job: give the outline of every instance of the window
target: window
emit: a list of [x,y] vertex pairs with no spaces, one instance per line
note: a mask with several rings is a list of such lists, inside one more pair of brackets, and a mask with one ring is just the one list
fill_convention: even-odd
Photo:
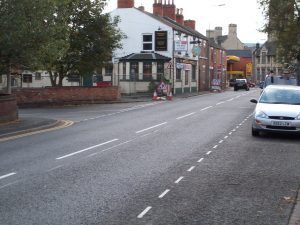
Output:
[[196,66],[194,65],[192,65],[192,81],[196,81]]
[[188,85],[189,83],[189,72],[187,69],[185,72],[185,85]]
[[147,80],[148,81],[152,79],[152,62],[144,62],[143,65],[143,80]]
[[153,49],[152,44],[153,46],[153,38],[151,34],[147,34],[143,35],[143,50],[146,51],[152,51]]
[[35,80],[41,80],[41,73],[40,72],[36,72],[35,75]]
[[160,81],[161,81],[164,76],[164,63],[162,62],[158,62],[157,65],[157,80]]
[[123,74],[122,79],[125,80],[126,80],[126,62],[123,62]]
[[138,62],[131,62],[130,65],[130,80],[137,80],[138,78],[138,73],[139,69]]
[[176,72],[176,80],[179,81],[181,80],[181,69],[178,69],[177,67]]
[[262,64],[266,64],[266,52],[263,52],[262,55]]
[[32,74],[23,74],[23,82],[26,83],[32,83]]
[[105,76],[112,76],[113,72],[113,65],[111,63],[107,63],[109,64],[106,64],[105,69]]
[[0,83],[4,82],[2,80],[2,75],[0,75]]

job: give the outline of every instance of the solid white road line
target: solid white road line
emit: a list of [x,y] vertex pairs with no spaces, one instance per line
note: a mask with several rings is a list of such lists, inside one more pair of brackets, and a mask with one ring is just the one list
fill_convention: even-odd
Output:
[[146,128],[142,130],[137,131],[135,132],[136,134],[141,133],[148,130],[161,126],[165,125],[166,123],[167,125],[167,122],[163,122],[165,123],[158,124],[151,127]]
[[192,113],[179,117],[178,117],[175,119],[179,120],[184,118],[195,114],[195,112],[192,112]]
[[11,176],[16,175],[16,173],[12,172],[14,173],[5,174],[7,175],[0,176],[0,180]]
[[174,183],[178,184],[184,177],[182,176],[178,178]]
[[58,160],[73,156],[80,153],[85,152],[92,149],[108,144],[119,140],[120,139],[115,139],[108,141],[100,144],[89,147],[76,152],[71,153],[60,157],[56,158]]
[[159,194],[159,198],[162,198],[171,190],[167,189],[160,195]]
[[144,218],[142,217],[147,214],[149,210],[151,210],[152,207],[150,206],[148,206],[144,211],[137,216],[137,218],[142,219],[140,218]]

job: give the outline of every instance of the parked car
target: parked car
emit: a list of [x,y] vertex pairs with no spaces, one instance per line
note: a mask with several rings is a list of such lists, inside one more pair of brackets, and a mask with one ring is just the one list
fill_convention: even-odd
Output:
[[237,79],[233,78],[229,80],[229,85],[230,87],[234,87],[235,82],[236,84],[236,80]]
[[295,133],[300,133],[300,86],[286,85],[268,85],[263,91],[258,100],[252,99],[250,101],[257,104],[253,114],[252,127],[252,136],[258,136],[260,131],[268,132]]
[[236,81],[234,85],[234,91],[236,91],[240,89],[246,89],[244,90],[249,91],[249,87],[246,79],[236,79]]

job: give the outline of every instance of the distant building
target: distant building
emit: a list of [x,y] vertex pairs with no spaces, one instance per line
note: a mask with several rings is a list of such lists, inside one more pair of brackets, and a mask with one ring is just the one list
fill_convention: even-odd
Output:
[[[227,71],[228,77],[229,79],[236,78],[246,78],[249,80],[253,80],[252,63],[252,53],[250,49],[245,49],[243,50],[227,50],[226,53],[228,57],[227,66]],[[240,60],[231,60],[230,56],[234,56],[238,58]]]
[[206,36],[209,38],[213,38],[215,42],[227,50],[242,50],[246,47],[245,46],[239,39],[237,35],[237,25],[235,24],[229,24],[228,35],[223,35],[222,32],[222,27],[215,27],[215,29],[213,30],[207,30],[206,32]]
[[265,77],[271,70],[273,71],[275,75],[279,75],[283,73],[283,65],[280,63],[276,62],[276,45],[272,38],[269,37],[267,41],[261,46],[260,47],[258,43],[254,52],[253,53],[255,69],[256,79],[257,81],[261,81],[265,79]]

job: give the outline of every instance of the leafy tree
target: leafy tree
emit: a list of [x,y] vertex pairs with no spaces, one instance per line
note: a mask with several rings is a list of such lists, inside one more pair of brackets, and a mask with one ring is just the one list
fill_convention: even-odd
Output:
[[8,79],[7,88],[7,92],[9,95],[11,91],[10,86],[10,75],[13,69],[21,69],[29,67],[34,68],[37,64],[39,60],[38,57],[40,50],[50,37],[44,31],[45,24],[47,21],[44,15],[48,15],[49,10],[48,8],[51,4],[51,0],[38,1],[28,0],[0,0],[0,70],[0,74],[7,74]]
[[263,8],[267,21],[263,29],[267,33],[275,38],[275,42],[278,48],[278,59],[281,63],[294,64],[298,80],[298,85],[300,85],[300,7],[300,0],[258,0],[260,4]]
[[[27,69],[36,70],[34,69],[48,70],[50,74],[52,86],[62,86],[62,82],[65,77],[74,74],[85,74],[90,73],[102,67],[104,62],[111,58],[113,50],[121,47],[120,41],[123,36],[117,27],[118,22],[117,18],[111,19],[109,15],[102,13],[107,1],[105,0],[5,0],[0,0],[0,74],[7,74],[10,78],[11,68]],[[8,78],[8,91],[10,94],[10,82]]]
[[121,47],[120,42],[123,35],[119,30],[117,26],[118,22],[118,18],[111,19],[108,14],[103,14],[102,12],[106,4],[106,1],[100,0],[66,0],[63,7],[66,11],[60,11],[61,6],[56,13],[56,16],[60,18],[65,18],[63,20],[67,21],[66,27],[68,35],[66,38],[69,42],[65,54],[61,57],[57,57],[55,61],[49,60],[53,63],[46,65],[51,77],[52,85],[62,86],[62,82],[64,78],[70,75],[79,74],[79,75],[90,74],[97,70],[101,69],[105,62],[109,60],[114,49]]

